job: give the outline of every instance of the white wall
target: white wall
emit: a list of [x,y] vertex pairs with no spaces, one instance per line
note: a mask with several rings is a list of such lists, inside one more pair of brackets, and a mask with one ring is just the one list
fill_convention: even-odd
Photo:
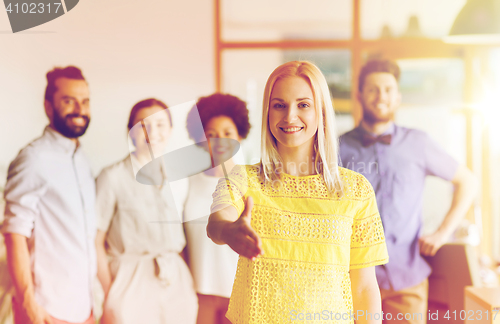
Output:
[[[0,188],[4,185],[7,166],[22,147],[41,134],[47,122],[43,109],[43,96],[46,84],[45,73],[55,66],[78,65],[90,84],[92,119],[88,132],[81,139],[96,175],[103,167],[124,157],[128,152],[126,137],[126,126],[129,112],[135,102],[153,96],[163,100],[170,106],[193,100],[215,91],[214,60],[213,7],[212,1],[199,0],[167,1],[137,0],[84,0],[62,17],[24,32],[12,34],[6,12],[0,9]],[[190,143],[185,132],[185,115],[174,115],[174,137],[176,141]]]

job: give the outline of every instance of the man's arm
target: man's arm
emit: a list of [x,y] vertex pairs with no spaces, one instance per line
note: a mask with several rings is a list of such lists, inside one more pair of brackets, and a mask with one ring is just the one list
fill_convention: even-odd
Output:
[[478,189],[478,181],[475,175],[468,169],[462,165],[458,167],[455,175],[451,181],[455,187],[455,189],[451,206],[443,221],[434,234],[423,236],[419,239],[420,250],[421,254],[431,256],[435,255],[439,248],[445,243],[463,219],[474,200]]
[[33,283],[31,274],[30,257],[26,237],[22,235],[14,233],[4,233],[7,253],[7,259],[8,267],[16,292],[16,301],[19,305],[23,314],[15,314],[17,323],[38,324],[52,323],[50,315],[35,301]]
[[375,271],[375,266],[358,269],[350,269],[350,275],[354,318],[357,324],[378,324],[382,323],[382,318],[381,299],[380,292],[376,278]]

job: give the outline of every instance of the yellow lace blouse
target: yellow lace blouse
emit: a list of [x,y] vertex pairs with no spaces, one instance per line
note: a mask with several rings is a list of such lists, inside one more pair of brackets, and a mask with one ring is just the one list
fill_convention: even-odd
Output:
[[255,203],[252,212],[251,225],[262,238],[264,254],[253,261],[240,256],[227,315],[232,323],[280,324],[302,322],[309,318],[315,323],[352,323],[352,319],[340,320],[341,314],[352,314],[352,298],[349,270],[388,263],[388,258],[382,226],[376,203],[375,194],[369,182],[362,175],[344,168],[338,168],[344,185],[344,197],[330,196],[321,175],[298,177],[282,174],[279,186],[261,182],[258,165],[236,166],[229,175],[229,180],[221,179],[213,196],[212,212],[228,205],[234,206],[240,215],[244,208],[244,201],[251,195]]

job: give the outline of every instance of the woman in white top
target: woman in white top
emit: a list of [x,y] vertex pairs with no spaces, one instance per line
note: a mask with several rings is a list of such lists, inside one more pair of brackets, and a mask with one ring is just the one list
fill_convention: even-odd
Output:
[[[101,324],[135,324],[139,323],[158,324],[195,324],[197,309],[197,300],[191,275],[184,260],[180,255],[185,245],[185,239],[181,221],[172,196],[171,185],[164,178],[161,186],[140,184],[135,177],[135,172],[152,160],[151,153],[157,156],[163,152],[171,132],[172,122],[171,115],[165,104],[157,99],[146,99],[136,104],[131,110],[128,127],[135,151],[123,160],[103,169],[97,179],[97,229],[96,245],[98,260],[98,277],[102,285],[106,296]],[[162,167],[158,164],[158,174],[163,174]],[[172,188],[178,194],[182,188]]]
[[[223,324],[230,323],[225,316],[227,309],[238,262],[238,255],[226,245],[216,245],[207,237],[206,228],[212,202],[212,195],[220,178],[224,176],[224,171],[220,165],[189,178],[189,191],[183,218],[188,221],[184,223],[187,241],[188,264],[192,272],[199,301],[199,310],[197,324]],[[213,160],[217,166],[219,160],[226,161],[224,165],[228,174],[236,163],[231,159],[227,160],[226,156],[232,156],[229,142],[220,139],[231,139],[239,142],[247,136],[250,128],[246,104],[235,96],[224,94],[214,94],[207,97],[200,98],[188,115],[187,126],[190,137],[197,143],[204,142],[204,136],[212,143],[210,150],[205,144],[204,148],[210,152]],[[200,118],[204,129],[198,126]]]

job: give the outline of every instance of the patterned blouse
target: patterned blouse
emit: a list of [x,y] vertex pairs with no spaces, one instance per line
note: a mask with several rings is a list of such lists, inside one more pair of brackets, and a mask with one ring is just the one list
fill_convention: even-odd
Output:
[[387,263],[388,258],[382,225],[378,211],[374,192],[369,182],[362,175],[339,166],[339,174],[344,187],[344,194],[330,195],[321,175],[301,176],[281,175],[279,182],[261,182],[259,164],[246,166],[235,166],[227,179],[221,179],[213,196],[212,212],[230,205],[235,207],[239,215],[243,212],[247,196],[252,196],[254,203],[250,225],[262,239],[264,254],[253,261],[240,256],[227,315],[233,324],[248,323],[293,323],[299,320],[312,320],[316,323],[352,323],[352,297],[349,270],[374,266]]

